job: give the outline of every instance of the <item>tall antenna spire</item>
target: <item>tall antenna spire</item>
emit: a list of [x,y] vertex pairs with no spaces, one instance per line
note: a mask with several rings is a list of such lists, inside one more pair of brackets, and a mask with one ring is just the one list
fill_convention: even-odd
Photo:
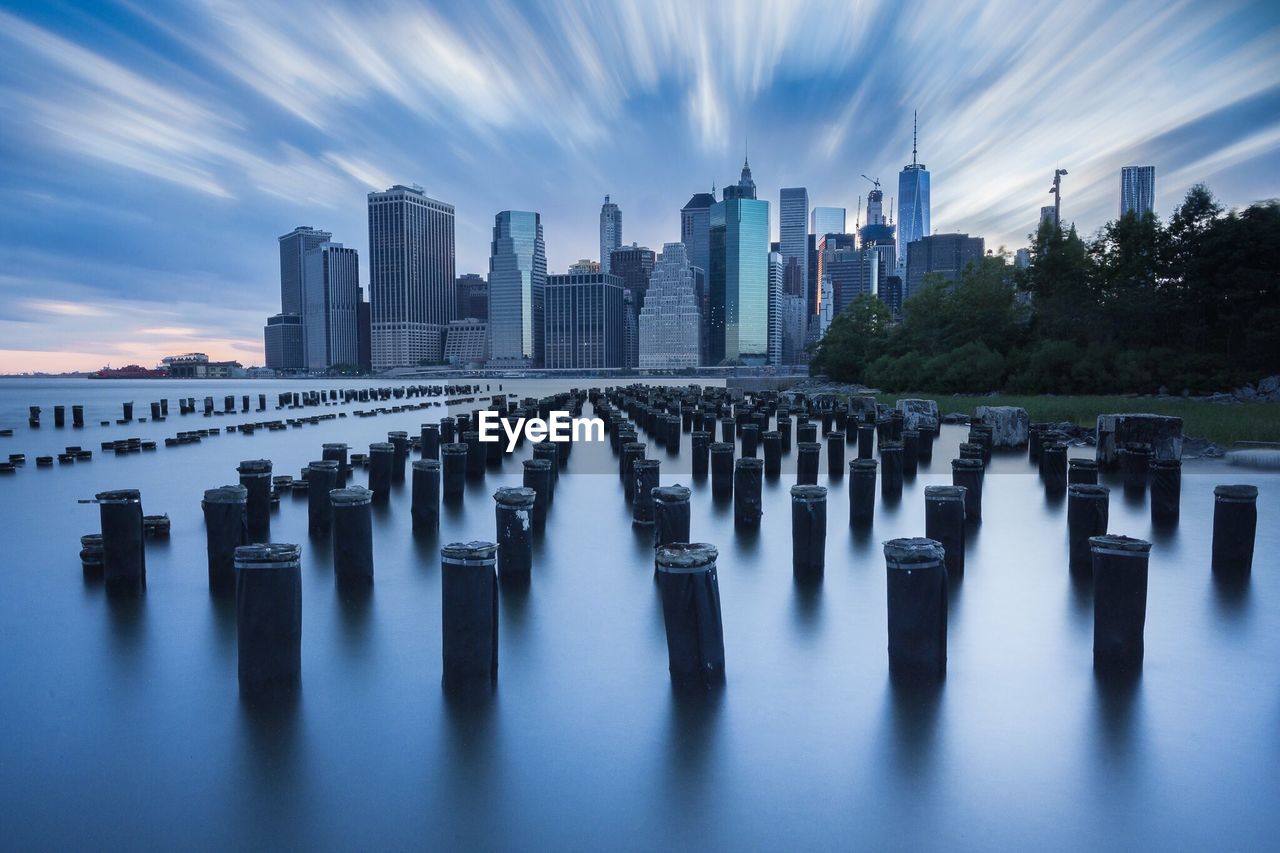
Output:
[[918,128],[918,111],[913,110],[913,155],[912,166],[917,165],[917,150]]

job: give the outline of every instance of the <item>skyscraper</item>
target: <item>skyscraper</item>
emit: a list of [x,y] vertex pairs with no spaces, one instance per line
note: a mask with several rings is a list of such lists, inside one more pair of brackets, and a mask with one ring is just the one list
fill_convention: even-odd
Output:
[[639,317],[639,367],[645,369],[682,369],[699,367],[702,323],[695,269],[690,263],[683,243],[666,243],[654,266]]
[[542,366],[544,291],[547,277],[545,247],[539,213],[521,211],[502,211],[495,216],[489,268],[489,355],[491,367],[527,368]]
[[[913,114],[913,139],[912,162],[903,168],[899,176],[898,211],[898,227],[899,245],[907,247],[911,242],[931,233],[930,212],[930,174],[923,163],[917,163],[917,125]],[[898,254],[897,274],[905,279],[906,254],[905,250]]]
[[325,242],[305,253],[303,268],[303,333],[306,369],[311,372],[323,372],[336,365],[355,367],[359,362],[358,312],[359,295],[357,251],[339,243]]
[[289,233],[278,238],[280,257],[281,314],[303,315],[303,263],[306,252],[331,239],[331,233],[306,226],[298,226]]
[[847,303],[844,296],[846,280],[851,278],[856,263],[852,257],[857,254],[855,235],[839,233],[829,233],[818,238],[817,262],[819,289],[819,314],[824,307],[821,303],[827,299],[829,294],[833,302],[831,306],[832,314],[837,314]]
[[456,294],[455,319],[470,319],[487,320],[488,302],[487,282],[483,276],[475,273],[468,273],[456,277]]
[[779,245],[784,269],[791,261],[795,261],[801,281],[807,280],[808,270],[808,253],[807,246],[809,206],[807,189],[802,187],[781,188],[779,206],[780,236]]
[[610,268],[613,274],[619,277],[625,290],[623,323],[626,330],[623,367],[636,368],[639,362],[638,316],[641,310],[655,262],[655,253],[651,249],[634,244],[615,249],[611,256]]
[[816,240],[820,240],[827,233],[846,233],[846,209],[842,207],[816,207],[812,209],[810,231],[814,236]]
[[617,368],[623,365],[622,317],[623,288],[619,278],[608,272],[559,274],[546,276],[545,299],[545,367],[549,369],[586,369]]
[[728,362],[764,364],[768,356],[768,303],[769,299],[768,256],[770,237],[768,201],[757,200],[749,164],[745,162],[739,184],[725,187],[723,199],[711,206],[709,291],[710,289],[709,360],[712,365]]
[[878,185],[868,194],[867,221],[859,230],[862,251],[874,251],[878,256],[879,271],[877,281],[882,282],[884,276],[893,275],[897,265],[896,256],[895,226],[888,223],[883,213],[883,194]]
[[606,273],[611,272],[610,261],[611,255],[614,250],[621,246],[622,240],[622,215],[619,207],[610,201],[610,197],[606,195],[600,212],[599,239],[600,262],[602,271]]
[[372,318],[371,343],[374,370],[442,361],[444,329],[454,317],[456,288],[455,273],[454,206],[426,196],[421,187],[397,185],[385,191],[368,193],[370,270],[369,291]]
[[908,275],[904,283],[904,292],[902,296],[904,301],[918,292],[923,285],[925,276],[931,273],[936,274],[949,281],[955,281],[968,263],[982,261],[985,249],[983,237],[971,237],[967,234],[949,233],[926,236],[911,243],[907,248],[908,261],[907,266]]
[[1120,217],[1130,212],[1143,213],[1152,213],[1154,209],[1155,173],[1155,166],[1126,166],[1121,168]]
[[305,361],[302,320],[299,314],[279,314],[268,318],[264,331],[264,345],[266,366],[271,369],[288,371],[301,369]]
[[690,264],[708,273],[710,264],[709,251],[710,208],[717,201],[713,193],[695,193],[681,210],[681,240],[685,246]]
[[768,364],[777,366],[782,364],[784,332],[783,327],[783,300],[786,294],[784,276],[784,260],[781,250],[770,250],[768,261],[769,286],[768,316],[769,320],[768,343]]

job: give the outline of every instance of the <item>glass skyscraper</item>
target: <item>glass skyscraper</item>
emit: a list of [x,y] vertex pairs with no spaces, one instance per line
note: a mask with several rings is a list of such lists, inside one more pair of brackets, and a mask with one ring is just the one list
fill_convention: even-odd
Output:
[[690,264],[707,273],[710,265],[709,251],[710,208],[716,201],[713,193],[695,193],[681,210],[681,242],[685,245]]
[[544,291],[547,277],[544,237],[539,214],[535,212],[504,211],[496,214],[489,266],[489,306],[490,364],[497,367],[528,368],[542,366]]
[[303,311],[302,281],[304,256],[309,251],[322,244],[330,241],[332,233],[307,226],[299,226],[287,234],[279,237],[281,297],[281,313],[302,315]]
[[1155,170],[1154,166],[1125,166],[1121,171],[1120,217],[1132,211],[1141,214],[1154,212],[1154,200]]
[[336,365],[358,366],[359,362],[358,314],[359,292],[358,252],[339,243],[324,243],[306,252],[303,267],[303,288],[304,308],[303,321],[306,370],[313,372],[322,372]]
[[744,162],[741,181],[724,189],[724,198],[711,207],[710,226],[710,286],[709,361],[713,366],[722,362],[761,364],[767,362],[769,335],[769,268],[770,230],[768,201],[757,200],[749,166]]
[[918,292],[923,287],[926,274],[935,274],[949,281],[956,281],[965,267],[970,263],[981,262],[985,251],[985,238],[959,233],[928,235],[907,245],[907,278],[903,281],[904,290],[902,297],[904,301]]
[[910,243],[931,233],[930,210],[930,175],[925,166],[917,161],[915,122],[913,116],[913,139],[912,162],[903,168],[899,176],[898,209],[898,233],[900,245],[905,248],[898,256],[897,274],[905,280],[906,248]]
[[779,210],[780,234],[779,246],[784,269],[794,260],[801,282],[807,281],[808,272],[808,248],[807,243],[809,206],[807,189],[802,187],[781,188]]
[[622,245],[622,215],[619,207],[610,201],[610,197],[606,195],[600,212],[599,237],[600,265],[603,272],[611,272],[611,253]]
[[814,236],[816,241],[820,241],[822,237],[829,233],[847,233],[846,222],[846,209],[842,207],[816,207],[812,209],[810,231]]
[[456,293],[454,224],[454,206],[426,196],[421,187],[397,185],[385,191],[368,193],[372,361],[375,370],[442,361],[444,329],[454,317]]

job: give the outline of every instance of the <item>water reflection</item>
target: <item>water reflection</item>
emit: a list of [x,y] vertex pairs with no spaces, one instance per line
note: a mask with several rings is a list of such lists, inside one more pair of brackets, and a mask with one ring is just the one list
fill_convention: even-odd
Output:
[[1134,734],[1137,728],[1136,717],[1139,704],[1142,670],[1140,666],[1121,669],[1105,669],[1095,670],[1095,706],[1097,722],[1102,736],[1096,741],[1098,745],[1098,757],[1102,764],[1109,767],[1119,767],[1128,765],[1133,754]]
[[249,789],[243,793],[248,802],[278,802],[282,793],[290,792],[303,779],[297,764],[304,752],[299,743],[299,720],[301,705],[301,688],[264,695],[240,694],[240,732],[245,748],[239,751],[251,765],[252,773],[240,775],[247,778]]
[[696,795],[702,791],[707,769],[712,766],[718,739],[718,722],[726,688],[722,685],[709,688],[673,685],[671,689],[667,739],[668,772],[673,784],[665,786],[670,795],[684,801],[690,795]]
[[354,656],[358,656],[368,648],[368,638],[372,612],[373,594],[373,583],[363,580],[355,580],[349,581],[335,580],[335,596],[340,614],[340,621],[345,642],[341,644],[343,649]]
[[821,620],[822,600],[822,584],[823,580],[821,576],[812,578],[795,577],[793,581],[793,591],[792,622],[802,635],[812,635]]
[[1219,615],[1229,620],[1238,620],[1247,614],[1250,608],[1250,599],[1249,594],[1250,574],[1232,575],[1211,572],[1215,609]]
[[886,688],[886,711],[890,719],[894,757],[898,770],[909,780],[918,780],[927,776],[932,764],[944,681],[913,679],[890,676]]

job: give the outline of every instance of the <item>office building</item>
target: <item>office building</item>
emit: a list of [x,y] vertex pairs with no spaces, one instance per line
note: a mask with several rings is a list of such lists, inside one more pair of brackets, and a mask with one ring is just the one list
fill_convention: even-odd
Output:
[[266,366],[270,369],[281,371],[298,371],[305,362],[303,343],[303,329],[302,316],[295,314],[279,314],[268,318],[264,331],[264,343]]
[[858,230],[862,249],[874,251],[879,255],[879,266],[885,276],[893,274],[896,268],[896,253],[895,226],[889,223],[883,213],[883,193],[878,186],[868,194],[867,215],[866,223]]
[[1131,212],[1142,214],[1150,214],[1154,212],[1155,166],[1126,166],[1121,168],[1120,213],[1121,218]]
[[842,207],[814,207],[811,214],[810,232],[818,241],[823,236],[829,233],[847,233],[846,220],[846,209]]
[[622,245],[622,215],[618,206],[610,201],[610,197],[606,195],[600,212],[599,233],[599,245],[601,270],[607,273],[612,271],[610,265],[612,252]]
[[374,370],[439,363],[442,359],[443,328],[455,317],[456,277],[455,273],[454,206],[427,196],[420,186],[396,185],[384,191],[368,193],[368,205],[370,268],[369,293],[372,316],[371,341]]
[[681,210],[681,242],[685,245],[690,264],[708,273],[710,265],[709,252],[710,208],[716,201],[713,188],[712,193],[695,193]]
[[489,268],[489,364],[494,367],[522,369],[540,367],[542,363],[544,291],[547,279],[545,245],[539,213],[521,211],[502,211],[495,216]]
[[623,367],[623,287],[620,279],[608,272],[554,274],[546,277],[545,294],[545,341],[544,360],[546,369],[570,369],[574,370],[616,368]]
[[488,302],[488,293],[487,282],[483,276],[475,273],[468,273],[456,277],[456,288],[455,319],[470,319],[487,320]]
[[626,347],[624,353],[624,367],[635,368],[639,362],[638,329],[637,318],[643,304],[655,262],[655,253],[650,249],[634,243],[630,246],[615,249],[611,257],[610,268],[613,274],[619,277],[626,292],[624,322],[629,333],[626,337]]
[[335,366],[354,368],[359,364],[358,307],[360,290],[358,282],[359,267],[357,252],[338,243],[325,242],[305,253],[303,268],[303,335],[306,370],[313,373],[322,373]]
[[699,367],[702,347],[702,321],[698,283],[699,272],[690,263],[685,246],[681,243],[666,243],[656,260],[638,320],[639,342],[639,367],[643,369],[686,369]]
[[903,281],[898,275],[891,275],[886,277],[877,294],[882,303],[889,309],[891,317],[895,322],[901,321],[902,317],[903,289]]
[[[913,114],[913,139],[912,162],[903,168],[899,175],[898,210],[898,242],[903,247],[931,233],[930,210],[930,175],[925,166],[917,161],[917,135],[918,125]],[[899,254],[896,274],[905,277],[906,251]]]
[[778,366],[782,363],[783,338],[782,315],[782,300],[785,294],[784,270],[785,270],[783,255],[778,248],[774,248],[769,252],[768,263],[769,289],[768,311],[769,323],[767,354],[769,365]]
[[923,287],[925,275],[934,274],[948,281],[955,281],[968,263],[980,262],[984,255],[984,239],[980,237],[971,237],[967,234],[951,233],[931,235],[913,242],[907,247],[908,259],[907,268],[908,274],[902,299],[909,299]]
[[1057,215],[1055,205],[1047,205],[1040,208],[1040,214],[1039,223],[1042,224],[1046,222],[1057,225]]
[[768,303],[769,299],[768,258],[770,235],[768,202],[757,199],[749,165],[745,162],[739,183],[724,188],[724,197],[711,207],[709,289],[710,293],[709,351],[711,364],[764,364],[768,357]]
[[573,273],[583,273],[602,272],[602,267],[600,262],[592,259],[580,259],[569,267],[568,272]]
[[799,280],[803,282],[807,279],[809,255],[808,250],[808,227],[809,205],[807,189],[802,187],[782,188],[780,192],[779,214],[780,230],[779,249],[784,267],[794,263]]
[[331,233],[307,226],[298,226],[289,233],[278,238],[280,261],[281,314],[294,314],[300,316],[304,313],[303,302],[303,266],[306,253],[320,245],[331,240]]
[[444,359],[451,366],[465,368],[476,368],[483,367],[487,361],[488,327],[484,321],[473,318],[452,321],[445,330]]
[[362,372],[372,372],[371,322],[371,308],[369,302],[365,299],[363,288],[358,288],[357,318],[358,350],[358,366]]

